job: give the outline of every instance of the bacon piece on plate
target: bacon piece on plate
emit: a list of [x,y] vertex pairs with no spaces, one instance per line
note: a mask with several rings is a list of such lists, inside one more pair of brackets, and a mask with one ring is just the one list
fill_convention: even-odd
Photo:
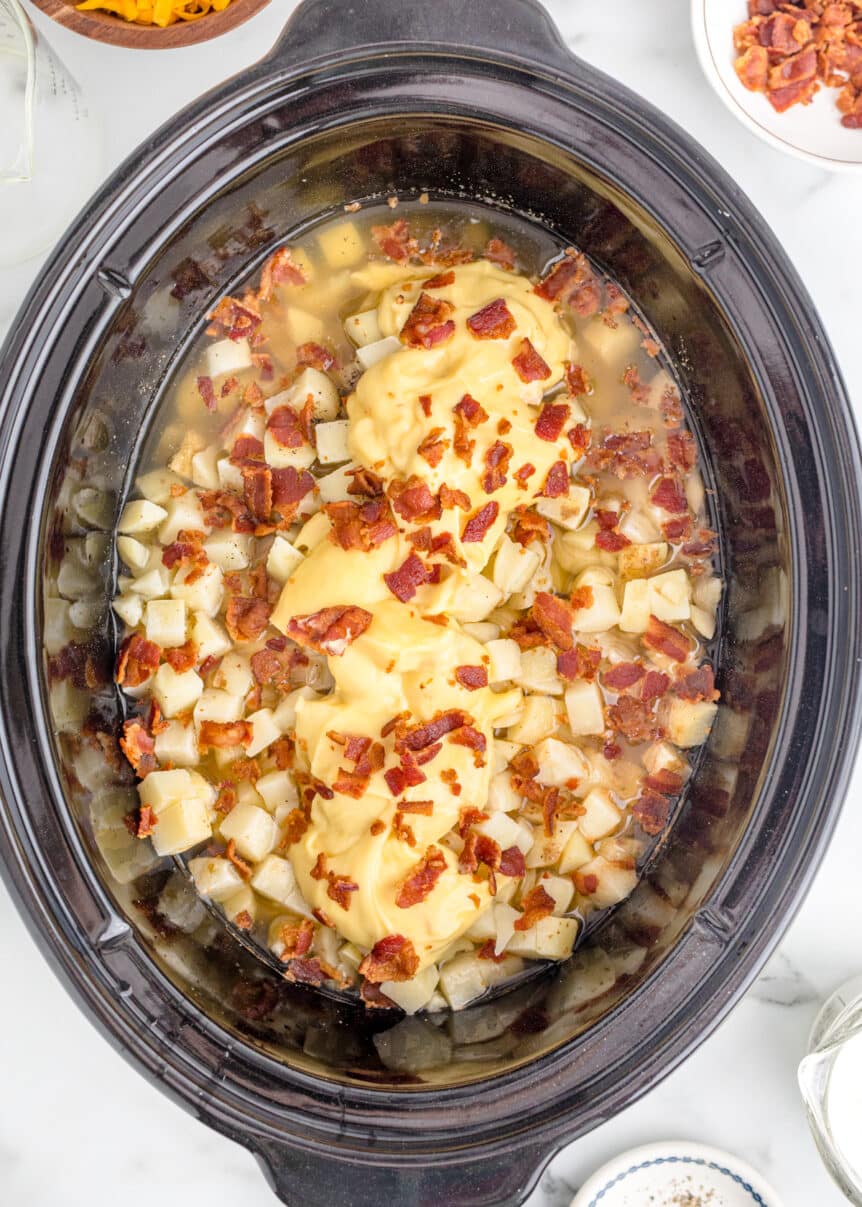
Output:
[[394,934],[379,940],[359,965],[358,972],[374,985],[387,981],[405,981],[411,979],[419,969],[419,959],[412,942],[403,936]]
[[519,350],[512,363],[517,374],[523,382],[528,383],[539,380],[547,380],[551,375],[551,369],[535,348],[529,339],[523,338],[519,346]]
[[521,904],[522,914],[514,923],[514,928],[519,931],[525,931],[530,929],[541,919],[553,914],[555,903],[554,899],[543,886],[537,885],[523,898]]
[[482,541],[497,518],[499,511],[499,504],[495,501],[491,501],[475,512],[468,518],[461,535],[462,543],[476,543]]
[[331,606],[309,615],[292,617],[288,624],[287,635],[299,644],[328,655],[341,656],[349,645],[367,629],[373,618],[371,613],[357,606]]
[[396,570],[383,576],[385,582],[390,591],[401,601],[405,603],[412,599],[419,587],[432,580],[431,570],[421,560],[415,553],[411,553],[403,564]]
[[467,326],[473,336],[479,340],[492,339],[506,339],[514,332],[516,325],[515,321],[504,299],[500,298],[493,301],[467,319]]
[[678,629],[662,621],[653,615],[650,615],[647,630],[643,637],[643,642],[647,647],[663,654],[674,661],[683,662],[688,658],[692,650],[692,643],[688,637]]
[[423,291],[401,330],[400,337],[401,341],[410,347],[430,349],[446,341],[454,335],[455,325],[450,317],[454,310],[452,304],[441,298],[433,297]]
[[400,886],[394,902],[400,908],[409,908],[422,902],[431,892],[447,867],[445,857],[440,849],[432,845],[428,847],[423,857]]

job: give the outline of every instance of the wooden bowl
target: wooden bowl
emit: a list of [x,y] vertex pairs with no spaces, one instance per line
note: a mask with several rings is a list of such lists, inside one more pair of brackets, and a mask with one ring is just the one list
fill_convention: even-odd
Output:
[[147,25],[138,25],[103,11],[79,11],[71,0],[33,0],[34,6],[61,25],[83,36],[114,45],[135,49],[173,49],[207,41],[236,28],[265,7],[271,0],[233,0],[222,12],[212,12],[194,21],[180,21],[164,28]]

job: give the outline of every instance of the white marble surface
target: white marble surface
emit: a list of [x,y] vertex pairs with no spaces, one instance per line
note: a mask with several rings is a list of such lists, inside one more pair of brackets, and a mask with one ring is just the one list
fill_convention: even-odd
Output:
[[[0,1201],[7,1207],[105,1207],[116,1202],[132,1207],[200,1201],[262,1207],[275,1203],[250,1155],[211,1133],[145,1083],[91,1028],[42,962],[4,891],[0,888],[0,944],[6,969],[0,1000],[0,1053],[5,1091],[0,1098]],[[775,1184],[787,1207],[837,1207],[845,1200],[828,1180],[809,1137],[794,1072],[819,1001],[862,965],[857,853],[862,849],[862,777],[857,773],[836,837],[809,896],[764,975],[718,1031],[688,1061],[647,1097],[557,1156],[529,1201],[531,1207],[562,1207],[597,1164],[629,1146],[653,1140],[683,1138],[714,1144],[741,1154]],[[550,0],[548,6],[574,50],[646,96],[676,119],[723,163],[769,219],[807,283],[837,350],[852,395],[862,397],[856,269],[862,261],[862,178],[837,177],[781,156],[743,131],[708,88],[693,55],[686,0]],[[104,117],[108,164],[112,166],[155,126],[232,69],[250,63],[266,50],[294,5],[292,0],[275,0],[263,14],[227,39],[207,46],[153,55],[97,46],[51,26],[51,39]],[[39,265],[0,278],[4,307],[18,300]]]

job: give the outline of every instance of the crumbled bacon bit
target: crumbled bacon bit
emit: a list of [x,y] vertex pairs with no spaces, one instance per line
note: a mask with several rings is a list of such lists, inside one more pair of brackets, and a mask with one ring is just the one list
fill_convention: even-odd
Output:
[[384,581],[389,589],[400,601],[405,603],[414,597],[419,587],[431,581],[432,577],[430,570],[414,552],[410,554],[406,560],[397,570],[383,575]]
[[198,656],[198,646],[193,640],[189,639],[182,645],[164,650],[164,659],[176,673],[183,673],[193,669],[197,662]]
[[470,465],[476,441],[469,437],[469,431],[487,420],[488,414],[481,405],[469,394],[465,394],[459,402],[453,408],[455,418],[454,423],[455,428],[453,442],[453,448],[456,454],[465,464]]
[[645,671],[641,664],[633,662],[621,662],[612,667],[601,676],[603,685],[613,691],[620,692],[635,685],[644,677]]
[[348,878],[329,871],[327,893],[328,897],[337,903],[340,907],[346,911],[350,910],[351,900],[351,894],[358,891],[359,886]]
[[490,501],[468,518],[461,534],[462,543],[475,543],[483,540],[496,520],[499,512],[499,504],[495,501]]
[[525,856],[518,846],[511,846],[501,851],[498,869],[501,874],[515,878],[523,877],[526,873]]
[[287,635],[300,645],[331,656],[341,656],[350,644],[368,628],[373,618],[371,613],[359,607],[347,605],[324,608],[313,614],[292,617],[288,624]]
[[442,511],[457,508],[466,511],[470,509],[470,499],[466,492],[459,489],[452,489],[444,483],[440,488],[439,497]]
[[236,853],[235,840],[231,839],[228,843],[225,853],[226,858],[233,864],[242,879],[249,880],[252,875],[252,867]]
[[612,728],[623,735],[627,740],[635,744],[654,739],[659,734],[650,702],[627,694],[619,696],[615,704],[607,707],[607,719]]
[[672,477],[662,477],[652,491],[650,496],[653,503],[671,514],[680,515],[688,512],[688,502],[684,491],[679,483]]
[[253,311],[250,307],[252,299],[246,299],[246,304],[242,304],[233,298],[226,296],[220,300],[213,312],[208,316],[211,325],[207,330],[208,334],[225,336],[234,341],[252,337],[262,322],[261,316]]
[[196,384],[198,392],[207,410],[213,413],[216,409],[217,403],[212,378],[208,376],[203,375],[197,377]]
[[474,337],[481,340],[490,339],[506,339],[515,331],[516,323],[504,299],[500,298],[493,301],[467,319],[466,325]]
[[402,935],[390,935],[378,941],[359,965],[358,972],[374,985],[387,981],[399,982],[411,979],[419,969],[419,959],[411,942]]
[[432,468],[438,466],[450,441],[440,438],[446,430],[442,427],[434,427],[422,440],[417,447],[417,454],[423,458]]
[[687,430],[669,432],[667,439],[669,461],[675,468],[682,472],[686,472],[692,469],[695,465],[697,453],[696,446],[693,435]]
[[458,683],[467,690],[473,691],[488,686],[488,673],[486,667],[463,665],[456,667],[455,676]]
[[554,462],[548,472],[542,492],[545,497],[553,498],[565,496],[569,493],[569,471],[566,462],[562,461]]
[[651,670],[646,673],[641,690],[641,698],[646,701],[660,698],[667,691],[670,684],[670,677],[661,672]]
[[119,740],[119,744],[127,760],[139,778],[143,778],[156,767],[154,739],[139,719],[125,721],[123,728],[123,734]]
[[123,643],[119,650],[115,672],[115,680],[118,685],[132,688],[140,686],[157,670],[160,661],[161,651],[159,646],[143,638],[138,634],[131,634]]
[[605,431],[598,443],[593,442],[587,456],[587,463],[591,469],[612,472],[621,479],[651,476],[661,468],[661,460],[657,451],[652,445],[652,432],[645,430],[616,433]]
[[264,264],[261,273],[260,288],[257,296],[262,303],[271,300],[275,286],[282,284],[301,285],[305,283],[306,279],[305,274],[296,262],[290,248],[286,246],[278,249]]
[[561,651],[571,650],[574,644],[573,629],[575,618],[575,609],[566,601],[559,597],[546,592],[538,592],[530,609],[530,616],[550,641]]
[[719,692],[715,689],[714,674],[713,669],[707,662],[697,669],[676,679],[673,685],[673,692],[683,699],[691,701],[716,701],[719,697]]
[[496,941],[493,939],[487,939],[476,951],[476,958],[480,960],[489,960],[495,963],[501,963],[507,959],[505,951],[501,952],[498,956],[496,953]]
[[331,524],[329,539],[344,550],[359,549],[367,552],[395,536],[398,531],[386,499],[372,499],[361,504],[346,500],[325,505],[323,509]]
[[430,349],[448,340],[455,334],[455,324],[449,317],[454,311],[453,305],[442,298],[435,298],[422,291],[413,309],[401,329],[400,336],[401,341],[410,347]]
[[547,520],[535,512],[522,507],[515,508],[512,534],[512,540],[524,546],[529,546],[535,539],[544,542],[550,538],[550,526]]
[[656,792],[647,790],[635,801],[632,807],[632,815],[646,833],[653,836],[661,833],[666,825],[670,806],[670,802],[667,797]]
[[198,739],[198,745],[202,754],[211,748],[225,749],[241,746],[247,746],[251,743],[253,736],[253,727],[251,722],[242,720],[230,722],[201,721]]
[[628,391],[632,401],[636,405],[647,405],[650,400],[650,387],[641,380],[638,368],[634,365],[628,365],[623,373],[622,380]]
[[575,397],[583,396],[589,394],[592,388],[586,373],[581,365],[565,362],[565,379],[568,390]]
[[402,218],[388,226],[376,225],[371,228],[372,237],[382,253],[390,259],[401,264],[406,264],[419,250],[418,240],[410,236],[407,220]]
[[447,287],[455,283],[455,276],[454,271],[449,270],[438,274],[426,280],[423,284],[423,289],[434,289]]
[[484,457],[486,470],[482,478],[482,485],[486,493],[490,494],[503,487],[507,480],[507,470],[514,450],[510,444],[497,440],[487,449]]
[[386,826],[384,822],[378,819],[372,823],[369,829],[370,834],[376,837],[383,833],[386,829]]
[[313,923],[308,919],[304,919],[297,925],[286,923],[282,926],[278,934],[278,938],[284,949],[280,958],[285,961],[298,956],[304,956],[310,948],[313,940],[314,932]]
[[618,552],[631,544],[630,539],[618,531],[609,529],[602,529],[596,534],[595,543],[596,547],[607,552]]
[[233,641],[239,642],[259,638],[268,625],[271,608],[265,599],[234,596],[228,603],[225,618],[225,624]]
[[577,610],[591,608],[594,603],[594,594],[591,586],[587,585],[576,588],[570,596],[570,601],[573,607]]
[[310,826],[310,819],[307,812],[301,808],[295,808],[288,814],[284,824],[284,835],[282,839],[281,846],[285,848],[299,841]]
[[384,494],[382,479],[367,468],[359,467],[355,469],[348,471],[347,475],[352,479],[347,489],[349,494],[366,496],[370,499],[377,499]]
[[514,923],[514,928],[519,931],[525,931],[530,929],[541,919],[554,913],[555,901],[542,885],[536,885],[522,900],[521,904],[522,914]]
[[519,489],[527,489],[527,485],[529,478],[535,474],[537,468],[531,463],[527,462],[516,471],[513,476],[517,482]]
[[559,653],[557,659],[557,670],[561,677],[570,681],[578,678],[593,681],[598,671],[602,656],[602,651],[597,648],[588,647],[578,644],[575,648]]
[[528,338],[523,338],[519,346],[519,350],[512,362],[514,369],[521,381],[528,383],[539,380],[547,380],[551,375],[551,369]]
[[645,777],[643,782],[645,787],[661,794],[673,795],[679,792],[683,785],[682,777],[666,768],[660,768],[656,773]]
[[139,807],[137,827],[135,833],[137,838],[142,839],[150,836],[158,823],[158,818],[150,806],[143,805]]
[[686,661],[692,649],[692,644],[689,638],[677,628],[662,621],[653,615],[650,615],[647,630],[643,637],[643,641],[646,646],[663,654],[674,661],[682,662]]
[[412,523],[430,523],[440,518],[441,508],[439,497],[434,495],[427,483],[416,475],[412,475],[405,482],[393,480],[388,489],[392,507],[402,518]]
[[263,521],[267,520],[272,512],[273,502],[273,490],[272,471],[268,466],[260,464],[242,466],[242,472],[245,502],[249,511],[256,519]]
[[662,530],[665,537],[669,542],[674,543],[684,540],[690,535],[692,528],[692,521],[690,516],[686,516],[666,521],[662,525]]
[[418,401],[423,413],[425,417],[430,417],[432,404],[432,396],[425,394],[418,396]]
[[562,403],[546,403],[542,408],[536,421],[535,430],[537,437],[548,442],[554,442],[559,439],[570,412],[569,405]]
[[322,372],[327,372],[335,366],[336,359],[333,353],[323,345],[313,342],[305,342],[297,347],[296,354],[298,367],[312,367]]
[[289,449],[297,449],[308,443],[307,437],[301,417],[293,408],[285,405],[277,408],[270,415],[267,424],[267,431],[280,446]]

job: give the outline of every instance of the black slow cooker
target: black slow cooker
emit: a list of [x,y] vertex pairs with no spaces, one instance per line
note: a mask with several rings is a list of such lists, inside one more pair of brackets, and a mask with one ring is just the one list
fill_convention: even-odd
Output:
[[[775,239],[732,181],[694,142],[637,97],[572,57],[534,0],[406,5],[402,0],[305,0],[266,60],[204,98],[160,130],[118,170],[58,246],[25,304],[3,351],[0,385],[0,632],[0,851],[5,875],[38,944],[89,1017],[134,1064],[207,1124],[256,1152],[279,1197],[294,1204],[520,1204],[555,1150],[630,1103],[689,1054],[741,995],[785,929],[821,858],[836,818],[859,735],[860,587],[859,450],[839,372],[810,300]],[[133,792],[112,740],[119,704],[111,682],[113,531],[153,409],[213,302],[287,239],[352,202],[423,194],[442,200],[466,198],[537,223],[562,243],[578,245],[627,290],[675,360],[704,457],[726,586],[717,656],[722,700],[718,719],[673,827],[655,849],[636,894],[596,926],[570,961],[454,1016],[406,1020],[360,1009],[279,980],[214,929],[204,946],[162,926],[153,902],[167,872],[130,852],[121,817]],[[407,1069],[390,1054],[410,1049]]]

